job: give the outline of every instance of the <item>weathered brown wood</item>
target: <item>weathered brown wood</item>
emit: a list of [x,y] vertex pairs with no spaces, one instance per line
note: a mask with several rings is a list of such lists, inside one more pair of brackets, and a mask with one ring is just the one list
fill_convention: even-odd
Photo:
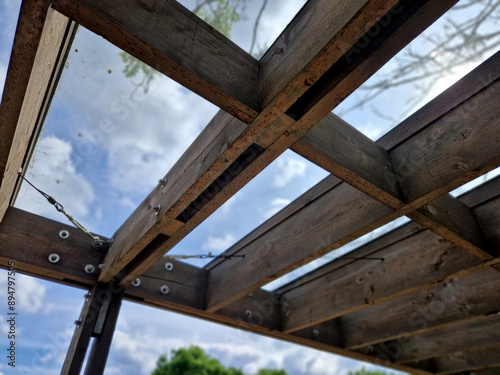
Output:
[[[334,77],[327,76],[328,84],[325,86],[330,96],[329,100],[317,102],[307,110],[307,116],[303,116],[295,125],[291,122],[291,126],[274,143],[268,138],[266,142],[271,146],[256,155],[247,167],[222,189],[198,211],[194,215],[189,217],[188,225],[182,227],[154,251],[147,250],[142,262],[136,262],[126,269],[127,274],[121,283],[125,285],[146,270],[165,252],[173,246],[226,200],[303,135],[340,101],[330,100],[332,96],[344,98],[358,86],[352,82],[362,83],[392,56],[451,5],[453,1],[445,1],[436,5],[422,4],[404,8],[401,12],[380,35],[375,38],[378,42],[365,50],[356,57],[357,63],[338,70],[333,67]],[[227,165],[234,161],[241,163],[241,158],[248,159],[244,154],[249,149],[254,155],[259,148],[254,145],[265,136],[278,137],[268,130],[276,125],[274,121],[292,121],[286,116],[281,116],[288,107],[282,100],[275,100],[260,113],[257,117],[228,148],[236,153],[228,159],[224,158],[220,162]],[[342,42],[344,37],[347,44],[356,23],[364,18],[367,24],[385,15],[372,11],[389,6],[388,2],[373,1],[363,7],[355,16],[355,22],[350,13],[327,14],[337,23],[339,18],[343,18],[346,29],[334,37],[335,41],[329,48]],[[127,243],[133,244],[138,241],[139,245],[131,252],[133,258],[143,249],[145,245],[155,239],[161,227],[152,228],[152,219],[148,218],[139,226],[146,235],[142,238],[137,239],[138,231],[134,230]],[[121,262],[124,254],[117,257],[115,249],[112,262],[106,262],[106,267],[100,280],[105,281],[111,278],[114,273],[109,267],[115,267],[117,262]],[[213,182],[224,170],[217,167],[211,170],[209,182]],[[325,57],[325,53],[310,56],[313,65],[321,66],[320,60]],[[333,60],[343,61],[335,51]],[[297,99],[303,94],[297,91],[292,96]],[[183,190],[189,189],[189,186],[184,186]],[[124,236],[129,237],[125,229]],[[285,95],[292,95],[291,90]],[[314,37],[323,38],[320,34]],[[124,251],[129,251],[128,245]],[[325,70],[321,67],[318,72]],[[344,84],[337,84],[340,80]],[[199,199],[194,196],[195,202]],[[169,225],[166,221],[163,225]],[[167,221],[171,219],[161,219]]]
[[[98,265],[102,263],[104,252],[93,248],[92,239],[76,228],[31,214],[10,206],[0,226],[0,265],[6,269],[9,261],[14,260],[19,271],[33,275],[37,277],[42,277],[53,280],[66,280],[67,282],[90,286],[94,284],[98,275]],[[54,253],[60,255],[60,261],[55,264],[49,262],[48,257]],[[86,273],[84,267],[88,264],[95,266],[95,272],[91,274]],[[61,239],[58,233],[62,230],[66,230],[71,235],[66,239]]]
[[50,95],[53,90],[71,38],[75,24],[60,14],[48,8],[48,1],[36,0],[23,1],[13,47],[0,108],[0,177],[0,222],[14,197],[18,180],[17,172],[24,169],[28,161],[28,151],[35,141],[50,99]]
[[[403,177],[400,181],[409,201],[419,206],[446,193],[500,165],[500,150],[498,146],[500,139],[500,110],[496,104],[500,96],[500,82],[496,81],[468,100],[462,103],[430,125],[402,143],[390,152],[398,175]],[[500,53],[491,58],[500,60]]]
[[[225,172],[225,180],[231,180],[241,171],[236,167],[228,168],[241,150],[230,146],[242,133],[246,128],[245,124],[229,115],[220,111],[196,139],[166,176],[166,184],[157,186],[126,221],[114,235],[114,242],[109,251],[105,261],[106,267],[100,275],[100,281],[108,281],[129,263],[151,241],[182,213],[186,206],[202,194],[216,177]],[[159,205],[162,207],[158,216],[152,208]]]
[[94,32],[104,37],[112,43],[210,101],[221,108],[248,123],[252,121],[259,111],[258,94],[257,90],[259,65],[258,61],[177,2],[172,0],[164,0],[160,2],[150,2],[138,0],[122,0],[119,6],[111,0],[96,1],[88,0],[53,0],[52,7]]
[[[397,297],[416,289],[426,289],[438,280],[462,269],[480,264],[479,260],[460,250],[429,231],[424,231],[369,254],[369,257],[382,257],[385,261],[373,260],[363,260],[355,261],[287,292],[282,295],[283,305],[283,331],[289,332],[307,327],[311,325],[350,313],[357,316],[371,309],[370,305],[385,305]],[[357,251],[349,255],[358,257]],[[356,315],[357,310],[363,311]]]
[[106,290],[110,293],[110,299],[109,306],[103,328],[102,333],[94,339],[85,370],[84,375],[102,375],[104,372],[111,344],[122,302],[123,296],[123,290],[110,288]]
[[[399,180],[405,178],[397,175],[392,165],[391,157],[387,151],[342,120],[331,113],[313,128],[291,148],[299,154],[327,170],[371,197],[393,209],[407,211],[404,197],[406,193],[401,191]],[[407,214],[410,218],[432,230],[444,238],[482,259],[490,258],[484,236],[470,208],[450,196],[444,196],[438,198],[424,209]]]
[[457,375],[500,375],[500,366],[495,366],[497,367],[493,367],[482,369],[476,370],[458,374],[457,372]]
[[364,193],[394,209],[402,208],[404,198],[399,186],[398,177],[395,173],[389,153],[379,145],[371,140],[353,127],[334,114],[329,114],[290,148],[307,159],[322,167]]
[[500,177],[496,177],[495,179],[491,180],[460,196],[459,198],[463,203],[472,208],[494,198],[498,196],[498,191],[500,191]]
[[474,70],[462,78],[456,83],[439,95],[440,101],[431,101],[411,115],[394,129],[379,139],[377,143],[387,150],[391,150],[410,137],[469,98],[481,91],[495,81],[500,75],[499,53],[482,63],[484,70]]
[[[435,218],[430,222],[429,216],[421,212],[411,213],[418,207],[415,202],[428,203],[435,194],[426,194],[425,199],[418,199],[396,211],[374,204],[372,199],[340,184],[328,194],[328,203],[321,198],[293,216],[281,225],[281,231],[276,227],[247,246],[239,249],[240,253],[246,255],[245,261],[225,262],[210,270],[207,307],[211,312],[234,301],[252,290],[293,269],[350,241],[363,234],[404,214],[413,217],[482,260],[491,259],[492,255],[485,251],[487,247],[481,230],[473,214],[468,207],[451,197],[441,198],[425,209]],[[426,128],[427,132],[434,127],[440,127],[445,118],[454,118],[469,102],[464,102],[438,121]],[[490,133],[495,133],[495,127],[490,123],[495,120],[481,118],[486,121],[483,127],[479,121],[475,123],[476,129],[488,129]],[[490,165],[497,157],[494,151],[482,153],[484,165]],[[480,93],[486,97],[498,95],[500,91],[492,84]],[[445,189],[437,184],[442,180],[439,177],[433,186],[437,192]],[[461,180],[473,177],[467,171],[461,170],[465,177],[460,177]],[[460,151],[473,153],[474,145],[468,144],[469,149]],[[403,143],[418,144],[412,137]],[[328,224],[334,220],[335,224],[332,230]],[[437,148],[434,153],[439,156],[442,152]],[[489,133],[483,130],[482,136],[488,137]],[[414,136],[421,139],[422,131]],[[317,246],[319,237],[323,246]],[[490,135],[495,139],[499,133]],[[306,219],[303,215],[309,215],[311,219]],[[459,126],[456,122],[450,126]],[[481,110],[475,106],[474,111]]]
[[412,367],[421,368],[425,367],[432,370],[434,372],[442,375],[446,375],[456,373],[462,373],[473,370],[480,369],[491,366],[500,365],[500,362],[498,354],[500,353],[500,344],[491,346],[465,349],[449,355],[430,359],[426,361],[421,361],[427,363],[415,362],[410,363]]
[[500,342],[500,315],[496,312],[492,315],[458,323],[419,334],[408,336],[395,341],[390,341],[380,344],[359,349],[359,352],[371,355],[383,360],[389,360],[399,363],[403,363],[446,355],[462,350],[465,342],[470,348],[484,346],[495,345]]
[[[474,319],[500,310],[500,273],[489,267],[470,274],[449,279],[423,290],[419,290],[401,297],[343,316],[340,320],[340,327],[342,334],[343,344],[346,348],[353,349],[382,342],[444,326],[456,323],[456,321]],[[444,263],[448,259],[442,258]]]
[[90,290],[89,295],[86,299],[79,318],[74,333],[61,371],[61,375],[70,375],[79,374],[82,368],[86,355],[89,343],[92,336],[96,320],[101,306],[104,299],[109,298],[106,294],[106,288],[102,285],[97,285]]

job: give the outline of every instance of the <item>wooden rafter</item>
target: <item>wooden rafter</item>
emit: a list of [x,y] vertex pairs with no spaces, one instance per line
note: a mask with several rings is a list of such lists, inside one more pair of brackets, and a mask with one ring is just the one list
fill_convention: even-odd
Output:
[[[465,182],[477,176],[468,169],[459,169],[449,180],[439,177],[434,179],[426,173],[424,177],[437,193],[426,193],[426,200],[417,197],[408,205],[392,196],[395,206],[387,207],[387,192],[381,193],[378,202],[350,186],[335,179],[319,184],[310,191],[325,191],[325,185],[329,183],[329,189],[320,196],[316,193],[306,193],[318,197],[313,201],[304,201],[302,209],[286,208],[287,218],[261,236],[249,235],[254,241],[245,240],[234,245],[229,251],[246,255],[245,261],[223,262],[210,269],[207,308],[214,311],[282,275],[402,215],[408,215],[482,260],[492,258],[478,222],[470,209],[450,196],[438,197],[453,187],[452,178]],[[405,155],[420,154],[423,147],[429,147],[426,133],[434,132],[433,140],[442,134],[448,138],[462,131],[474,135],[471,143],[462,137],[458,142],[453,142],[456,154],[472,153],[479,144],[484,153],[477,152],[475,156],[477,163],[474,168],[482,171],[491,169],[499,165],[498,132],[498,108],[492,105],[483,119],[477,119],[472,127],[471,122],[482,109],[477,106],[464,117],[460,116],[464,108],[469,108],[471,102],[482,99],[494,102],[498,100],[498,82],[494,81],[477,94],[462,102],[436,121],[431,121],[426,128],[400,145],[412,144],[417,146],[406,150]],[[357,182],[353,184],[360,188],[373,185],[376,177],[362,177],[370,172],[374,163],[378,165],[375,174],[383,175],[387,171],[391,179],[395,172],[383,167],[388,165],[385,152],[359,133],[349,129],[345,123],[337,121],[333,123],[327,119],[322,125],[341,124],[342,131],[315,134],[311,137],[306,136],[300,148],[303,154],[324,167],[333,170],[340,163],[344,162],[342,176],[356,174]],[[339,133],[351,135],[352,143],[371,146],[356,148],[361,156],[357,163],[342,156],[342,144],[337,148],[331,146],[337,144],[335,137]],[[430,164],[435,159],[449,161],[446,167],[455,170],[456,162],[449,148],[434,147]],[[443,95],[435,99],[431,105],[422,109],[422,117],[428,116],[425,112],[447,97]],[[361,170],[365,159],[368,167],[358,174],[351,171],[346,165],[354,164],[353,169]],[[473,74],[487,74],[490,60]],[[310,147],[312,138],[330,140],[326,143],[317,142]],[[379,180],[379,191],[389,187]],[[427,204],[425,208],[417,211],[419,204]],[[490,58],[499,61],[500,53]],[[404,176],[397,175],[399,180]],[[398,128],[393,132],[401,132]]]
[[92,31],[104,37],[112,43],[161,72],[230,113],[246,122],[251,122],[257,114],[259,109],[257,88],[258,72],[258,61],[174,0],[147,3],[139,0],[124,0],[118,4],[111,0],[96,1],[86,0],[54,0],[51,5],[60,12]]
[[19,21],[17,27],[0,108],[0,217],[1,221],[8,207],[12,202],[16,189],[18,178],[17,172],[22,171],[27,165],[30,151],[33,146],[39,131],[53,91],[76,24],[49,7],[48,1],[40,0],[27,0],[22,3]]
[[[210,164],[199,154],[194,158],[197,171],[194,183],[182,183],[168,179],[166,186],[156,188],[120,229],[105,262],[105,268],[101,274],[100,281],[108,281],[123,269],[127,274],[121,283],[125,285],[144,272],[160,257],[273,160],[302,136],[344,98],[363,82],[390,58],[452,5],[454,1],[418,5],[394,9],[399,6],[396,2],[368,1],[358,1],[342,9],[340,13],[320,12],[315,8],[305,7],[295,20],[305,20],[313,26],[316,22],[324,23],[331,17],[332,27],[327,34],[315,34],[315,38],[300,47],[300,53],[309,56],[304,66],[291,68],[286,60],[262,60],[260,69],[265,70],[265,64],[277,64],[273,71],[296,71],[296,75],[289,84],[276,84],[281,87],[252,123],[245,127],[241,124],[231,128],[232,142],[213,133],[214,128],[218,127],[216,118],[199,138],[213,140],[216,145],[223,140],[223,149],[215,148]],[[379,36],[375,37],[371,46],[355,56],[348,50],[364,35],[362,31],[377,23],[384,16],[389,16],[392,20]],[[303,102],[305,93],[313,88],[327,94],[321,101],[309,100],[297,122],[282,114],[296,102]],[[283,35],[304,33],[304,25],[301,21],[291,23]],[[183,221],[179,217],[192,203],[201,207]],[[347,52],[351,58],[357,62],[341,70],[336,64],[344,64]],[[183,162],[173,168],[169,174],[181,173],[185,171]],[[155,217],[152,207],[161,205],[159,218]],[[225,126],[232,121],[221,115]],[[260,140],[269,146],[264,148],[258,144]],[[274,133],[273,128],[281,129],[282,133]],[[323,1],[321,7],[333,5]],[[225,181],[221,187],[220,175]],[[175,202],[167,197],[177,197]],[[343,50],[343,54],[339,54],[336,49]],[[320,85],[311,85],[317,80]],[[173,190],[173,184],[180,187]],[[154,245],[147,247],[154,240]],[[286,48],[297,48],[291,45]],[[319,80],[323,74],[325,79]]]
[[[257,290],[252,296],[247,296],[214,313],[205,311],[203,300],[205,294],[207,270],[201,269],[171,260],[163,259],[141,277],[141,285],[137,287],[129,286],[125,292],[125,298],[148,305],[159,307],[281,339],[299,343],[362,360],[379,361],[376,355],[378,345],[371,345],[376,350],[369,353],[364,350],[369,346],[354,350],[344,348],[350,337],[345,325],[353,314],[347,312],[336,319],[320,322],[303,329],[287,333],[285,327],[281,328],[283,314],[287,311],[286,305],[290,299],[290,292],[312,281],[322,279],[324,283],[331,276],[332,280],[342,278],[339,274],[348,262],[361,270],[354,276],[370,275],[370,266],[366,268],[357,261],[340,259],[291,284],[280,289],[275,293]],[[98,264],[103,254],[93,249],[87,237],[66,225],[15,209],[11,208],[0,228],[0,236],[6,240],[6,245],[11,251],[7,258],[15,260],[20,271],[76,286],[91,287],[97,279],[97,273],[87,275],[83,269],[86,264]],[[382,308],[385,303],[393,301],[395,306],[405,306],[395,302],[402,298],[410,299],[411,293],[419,293],[424,297],[439,287],[444,274],[452,286],[458,280],[483,274],[495,262],[500,262],[498,258],[478,266],[476,258],[470,256],[468,265],[458,254],[465,255],[448,243],[447,252],[457,251],[453,260],[463,269],[454,273],[453,266],[446,265],[453,258],[444,258],[443,265],[429,278],[434,280],[416,288],[409,284],[395,281],[403,290],[381,300],[374,295],[367,305],[363,297],[358,299],[359,313],[371,315],[371,310]],[[391,249],[391,244],[410,253],[417,251],[415,244],[420,243],[420,251],[428,247],[420,238],[427,232],[433,239],[437,236],[413,222],[355,251],[352,255],[367,256],[384,250],[394,259],[401,258],[403,254]],[[462,303],[460,297],[456,306],[425,329],[413,328],[410,322],[399,328],[412,337],[433,333],[465,322],[459,314],[468,314],[467,322],[481,321],[483,314],[478,308],[487,310],[487,304],[494,304],[497,300],[485,300],[478,306],[472,303],[472,310],[461,309]],[[464,201],[475,201],[474,210],[478,212],[485,206],[500,207],[500,196],[492,193],[500,180],[496,179],[463,197]],[[391,363],[381,363],[390,367],[417,374],[425,374],[433,372],[427,368],[417,370]],[[399,264],[387,259],[388,263],[377,265],[390,275],[393,269],[399,269]],[[57,252],[61,257],[60,263],[55,265],[50,263],[46,257],[52,252]],[[37,248],[26,242],[28,227],[34,233]],[[63,240],[57,235],[61,229],[70,230],[70,238]],[[424,257],[421,262],[433,270],[435,262]],[[166,296],[159,291],[162,285],[168,285],[170,290]],[[413,299],[422,307],[428,306],[429,300]],[[167,271],[165,267],[166,262],[173,263],[173,270]],[[371,281],[365,277],[366,287],[370,290]],[[436,247],[446,244],[446,241],[436,241]],[[86,281],[78,276],[79,272],[86,275]],[[386,327],[391,329],[393,321],[389,320]],[[247,316],[246,310],[251,310],[253,315]],[[33,231],[34,227],[44,229],[40,231]],[[383,330],[383,326],[377,326],[377,330]],[[474,297],[474,288],[469,293]],[[490,268],[490,272],[497,272]]]

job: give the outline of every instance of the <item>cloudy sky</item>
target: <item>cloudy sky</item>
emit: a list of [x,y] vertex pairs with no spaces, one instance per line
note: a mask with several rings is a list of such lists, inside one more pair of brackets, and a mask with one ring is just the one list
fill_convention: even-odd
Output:
[[[96,233],[111,236],[169,169],[215,114],[216,107],[165,77],[155,76],[147,92],[137,86],[143,77],[126,78],[123,73],[124,65],[117,48],[87,30],[79,28],[27,175],[38,186],[60,201],[70,213]],[[291,374],[344,374],[363,365],[358,362],[294,345],[257,336],[175,314],[124,302],[105,374],[150,374],[159,355],[179,347],[198,344],[225,364],[242,368],[249,375],[262,367],[284,368]],[[288,150],[173,249],[174,254],[193,254],[223,251],[326,176],[327,172]],[[4,360],[0,361],[0,374],[55,374],[60,370],[83,300],[83,291],[19,275],[18,280],[19,312],[18,373],[8,369]],[[409,96],[408,86],[380,96],[369,105],[352,112],[348,110],[361,99],[362,93],[350,96],[335,112],[374,140],[393,127],[407,115],[409,110],[405,103]],[[270,0],[264,12],[257,35],[259,46],[270,45],[303,4],[303,0]],[[21,0],[0,0],[0,90],[3,86]],[[56,220],[65,221],[38,193],[23,184],[16,207]],[[251,29],[262,0],[250,0],[241,20],[233,29],[232,40],[247,51],[251,41]],[[419,97],[412,110],[427,102],[487,57],[484,55],[439,77],[438,82],[426,95]],[[346,246],[323,260],[301,269],[268,287],[272,288],[315,267],[404,222],[404,218]],[[387,76],[397,64],[394,60],[366,84],[372,84]],[[6,347],[6,323],[3,310],[0,316],[1,346]],[[446,25],[443,20],[429,28],[428,33],[440,34]],[[6,274],[0,271],[0,298],[4,301]],[[423,50],[430,47],[420,38],[410,48]],[[195,0],[186,0],[181,2],[190,9],[195,5]],[[463,12],[456,11],[456,20],[465,17]],[[202,266],[207,262],[192,261],[193,265]],[[442,64],[450,56],[442,55]]]

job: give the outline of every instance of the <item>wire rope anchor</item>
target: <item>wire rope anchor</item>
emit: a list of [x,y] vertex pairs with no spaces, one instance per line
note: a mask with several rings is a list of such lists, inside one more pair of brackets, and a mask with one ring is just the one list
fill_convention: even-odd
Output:
[[[69,221],[79,229],[89,236],[94,240],[94,245],[93,245],[95,249],[102,249],[106,247],[111,242],[101,239],[100,237],[93,234],[87,229],[76,219],[65,211],[64,206],[57,201],[57,200],[38,188],[28,180],[18,171],[18,175],[31,186],[43,196],[50,204],[54,206],[56,210],[66,216]],[[60,237],[64,239],[69,237],[69,232],[64,230],[59,233]],[[67,232],[67,237],[63,237]]]

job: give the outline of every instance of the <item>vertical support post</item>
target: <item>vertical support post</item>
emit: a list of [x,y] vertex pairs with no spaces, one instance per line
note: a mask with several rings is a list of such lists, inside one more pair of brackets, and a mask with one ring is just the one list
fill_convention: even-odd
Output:
[[99,314],[103,299],[103,286],[99,284],[93,287],[89,292],[90,296],[86,299],[79,319],[73,336],[62,368],[61,375],[70,375],[79,374],[82,368],[90,341],[94,330],[96,320]]
[[111,295],[111,300],[108,307],[104,324],[100,330],[100,332],[94,340],[89,357],[84,375],[102,375],[104,371],[112,340],[123,298],[123,289],[120,290],[115,290]]
[[80,374],[88,349],[91,337],[95,337],[87,364],[85,374],[99,375],[103,373],[112,338],[116,324],[124,292],[123,288],[115,286],[113,282],[106,284],[97,283],[91,290],[89,298],[87,298],[82,309],[75,332],[72,339],[62,368],[61,375],[71,375]]

